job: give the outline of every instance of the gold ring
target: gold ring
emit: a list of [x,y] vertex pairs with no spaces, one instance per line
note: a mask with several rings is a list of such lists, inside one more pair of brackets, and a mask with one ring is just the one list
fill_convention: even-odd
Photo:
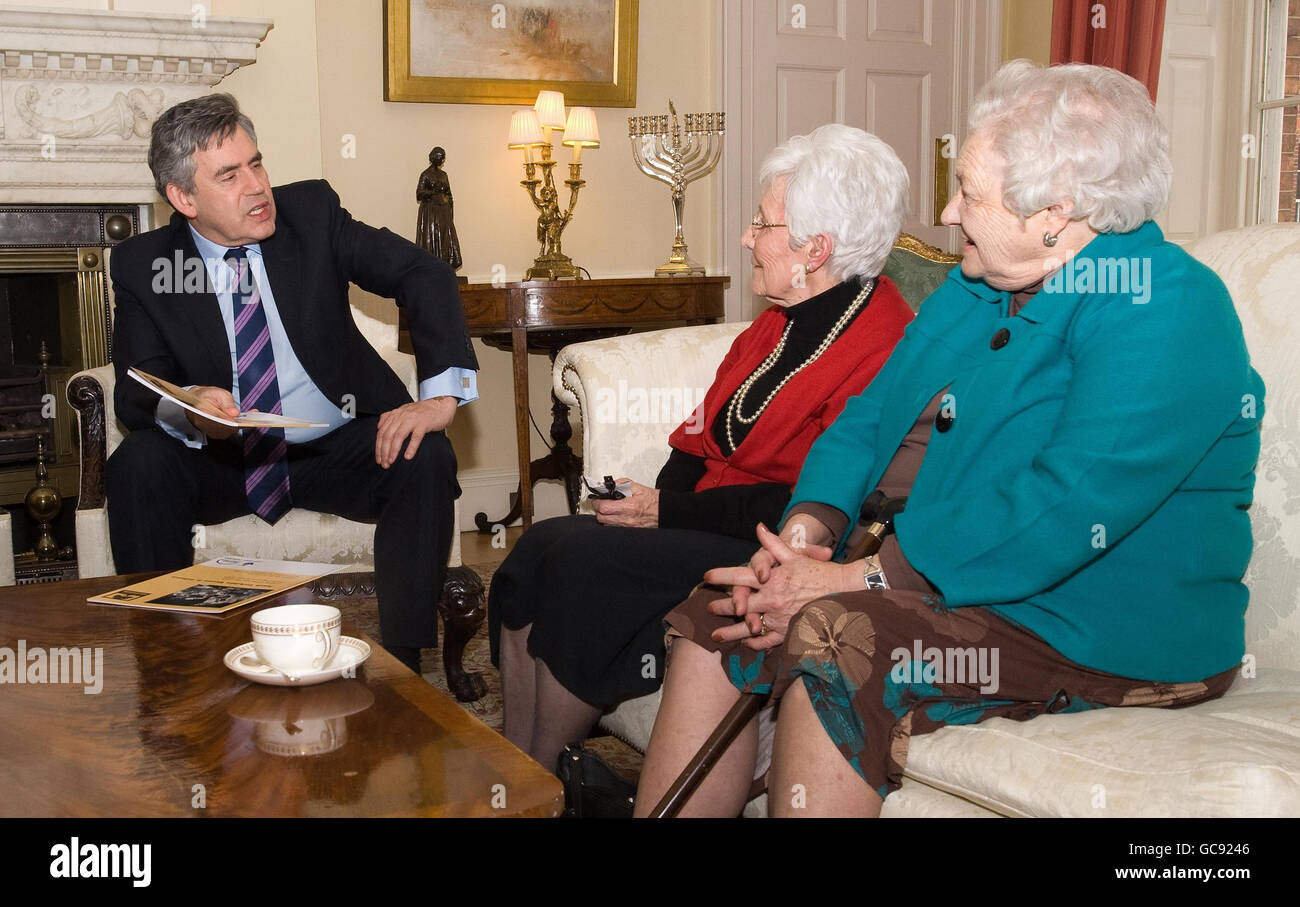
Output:
[[765,614],[760,614],[760,627],[759,634],[760,636],[765,635],[769,632],[769,628],[766,623]]

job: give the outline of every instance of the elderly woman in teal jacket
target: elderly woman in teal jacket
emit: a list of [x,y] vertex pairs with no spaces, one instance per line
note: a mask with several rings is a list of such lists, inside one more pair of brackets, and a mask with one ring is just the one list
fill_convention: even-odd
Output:
[[[780,815],[874,815],[900,782],[910,737],[948,725],[1124,705],[1181,706],[1212,698],[1227,690],[1244,654],[1245,569],[1252,549],[1248,518],[1265,388],[1252,368],[1230,296],[1216,275],[1165,239],[1152,220],[1167,202],[1171,179],[1168,137],[1143,86],[1113,69],[1080,65],[1042,68],[1018,60],[1003,67],[977,97],[956,168],[958,187],[942,219],[963,232],[962,264],[929,299],[872,385],[849,405],[810,450],[778,535],[758,527],[762,548],[747,566],[714,569],[697,592],[667,617],[675,641],[636,806],[646,814],[741,692],[769,693],[779,703],[768,783],[771,812]],[[683,814],[736,815],[762,760],[755,718],[688,802]],[[876,490],[907,500],[879,554],[850,560],[863,503]]]

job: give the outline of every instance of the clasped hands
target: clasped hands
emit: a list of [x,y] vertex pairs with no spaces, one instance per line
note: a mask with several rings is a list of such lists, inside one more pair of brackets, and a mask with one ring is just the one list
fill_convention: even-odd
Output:
[[735,624],[715,631],[711,637],[717,642],[741,640],[750,649],[763,650],[779,646],[786,637],[790,622],[804,605],[822,597],[865,587],[860,565],[831,562],[833,551],[830,547],[808,544],[796,548],[791,543],[802,524],[790,523],[780,537],[759,523],[756,536],[762,547],[754,555],[747,566],[715,568],[705,573],[704,581],[711,584],[731,587],[731,597],[718,599],[708,604],[710,613],[738,618]]
[[[413,459],[425,434],[445,429],[451,422],[459,405],[456,397],[438,396],[416,402],[408,403],[382,414],[378,421],[375,448],[375,461],[383,468],[388,469],[405,449],[405,459]],[[237,417],[240,411],[229,391],[219,387],[202,386],[192,388],[191,392],[201,400],[204,408],[215,415],[230,419]],[[234,434],[239,428],[219,423],[187,410],[187,415],[193,425],[207,437],[216,440],[223,440]]]

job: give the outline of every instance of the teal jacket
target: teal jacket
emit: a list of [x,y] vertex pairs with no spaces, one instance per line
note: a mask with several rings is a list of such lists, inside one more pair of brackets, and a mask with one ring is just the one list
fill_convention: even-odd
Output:
[[[1164,682],[1197,681],[1230,668],[1243,657],[1247,590],[1241,582],[1253,546],[1249,521],[1265,388],[1249,361],[1239,321],[1223,282],[1149,223],[1128,234],[1100,234],[1013,317],[1008,315],[1010,295],[954,271],[928,299],[879,374],[811,447],[790,503],[826,503],[855,518],[903,438],[934,394],[949,388],[927,451],[896,530],[904,556],[941,594],[947,607],[983,606],[1035,633],[1076,664],[1128,677]],[[1001,347],[993,338],[1004,330],[1010,334]]]

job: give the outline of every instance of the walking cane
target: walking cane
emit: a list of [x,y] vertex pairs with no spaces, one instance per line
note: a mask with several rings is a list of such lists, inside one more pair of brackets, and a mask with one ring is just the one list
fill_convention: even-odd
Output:
[[[649,818],[674,818],[743,728],[760,712],[767,695],[760,693],[741,693],[739,698],[669,788],[651,813]],[[867,523],[866,532],[855,546],[846,553],[845,563],[877,553],[885,537],[893,530],[893,520],[905,507],[907,497],[888,498],[877,489],[862,504],[860,523]]]

